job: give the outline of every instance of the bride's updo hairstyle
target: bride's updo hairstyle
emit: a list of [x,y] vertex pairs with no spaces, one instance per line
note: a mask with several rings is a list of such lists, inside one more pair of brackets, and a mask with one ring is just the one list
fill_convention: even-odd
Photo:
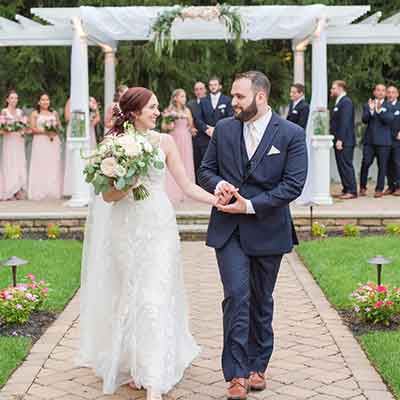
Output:
[[149,101],[153,95],[153,92],[146,88],[142,87],[134,87],[127,89],[121,97],[118,104],[115,105],[113,109],[113,116],[115,120],[113,128],[111,129],[109,133],[114,135],[118,135],[122,134],[124,130],[123,126],[125,122],[129,122],[134,123],[135,119],[135,115],[140,114],[143,109]]

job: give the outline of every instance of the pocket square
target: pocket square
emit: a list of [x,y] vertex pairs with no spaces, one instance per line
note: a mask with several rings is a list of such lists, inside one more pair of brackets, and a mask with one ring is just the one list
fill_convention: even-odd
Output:
[[272,145],[272,146],[269,151],[267,155],[269,156],[271,155],[280,154],[280,150],[276,148],[276,147]]

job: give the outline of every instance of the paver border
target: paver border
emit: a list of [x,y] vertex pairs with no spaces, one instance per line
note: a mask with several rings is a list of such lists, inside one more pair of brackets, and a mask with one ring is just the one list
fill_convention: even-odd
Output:
[[359,343],[350,330],[343,322],[335,308],[329,302],[310,272],[304,264],[297,253],[294,251],[286,256],[289,264],[302,287],[311,300],[341,352],[346,363],[366,398],[370,400],[396,400],[393,396],[379,374],[369,360]]

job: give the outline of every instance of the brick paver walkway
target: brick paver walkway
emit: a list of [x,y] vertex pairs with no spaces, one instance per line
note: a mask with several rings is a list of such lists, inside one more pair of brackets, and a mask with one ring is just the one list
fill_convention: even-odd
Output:
[[[349,331],[343,326],[337,314],[329,305],[308,272],[294,254],[284,258],[276,291],[276,311],[275,318],[276,348],[268,372],[268,389],[262,392],[251,394],[252,399],[284,400],[307,399],[319,400],[354,399],[388,400],[393,398]],[[74,368],[74,355],[78,346],[79,328],[78,316],[79,300],[76,296],[60,318],[36,344],[26,362],[16,371],[0,394],[1,399],[22,398],[28,400],[53,399],[78,400],[107,399],[116,400],[139,399],[145,395],[144,391],[135,392],[124,386],[113,396],[104,396],[101,391],[101,383],[89,369]],[[202,353],[187,372],[182,382],[167,396],[171,399],[203,400],[224,398],[226,386],[220,368],[220,358],[222,337],[221,322],[221,305],[222,291],[213,251],[204,247],[203,243],[188,243],[183,243],[186,283],[191,305],[191,320],[192,330],[202,348]]]

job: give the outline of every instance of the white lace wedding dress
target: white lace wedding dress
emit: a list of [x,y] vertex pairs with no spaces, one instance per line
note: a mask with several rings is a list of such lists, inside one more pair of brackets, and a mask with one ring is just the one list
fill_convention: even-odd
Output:
[[[107,394],[114,393],[118,387],[131,381],[146,388],[150,387],[160,393],[166,393],[181,380],[184,371],[200,351],[189,330],[188,315],[182,269],[180,245],[174,209],[169,202],[164,188],[165,168],[161,170],[153,169],[145,184],[151,195],[146,200],[135,201],[131,193],[120,201],[108,205],[98,196],[91,205],[86,228],[82,270],[79,365],[93,368],[98,376],[103,379],[103,391]],[[159,157],[166,158],[160,148]]]

